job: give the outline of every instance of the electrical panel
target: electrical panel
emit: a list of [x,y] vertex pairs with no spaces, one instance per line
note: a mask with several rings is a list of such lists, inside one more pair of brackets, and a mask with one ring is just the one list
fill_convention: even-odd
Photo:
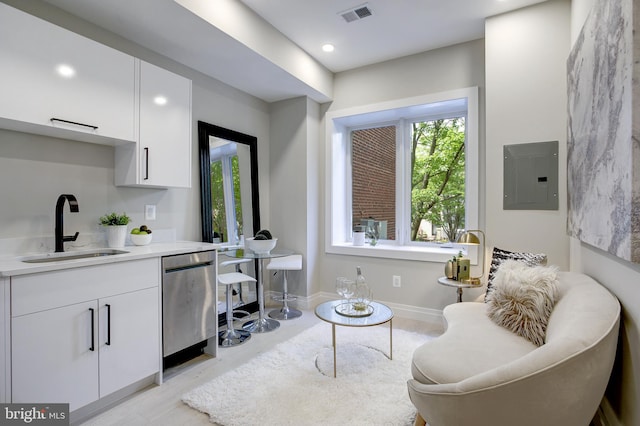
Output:
[[503,210],[557,210],[559,205],[558,198],[558,140],[548,142],[542,142],[508,145],[503,146],[504,162],[504,184]]

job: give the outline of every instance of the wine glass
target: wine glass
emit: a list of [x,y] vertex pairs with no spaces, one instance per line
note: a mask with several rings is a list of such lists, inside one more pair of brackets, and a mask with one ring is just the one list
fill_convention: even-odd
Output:
[[356,288],[356,284],[354,280],[345,279],[344,283],[345,285],[344,296],[347,302],[347,304],[350,308],[350,304],[349,301],[353,296],[355,293]]
[[343,298],[345,297],[346,285],[347,278],[343,277],[338,277],[336,280],[336,292]]

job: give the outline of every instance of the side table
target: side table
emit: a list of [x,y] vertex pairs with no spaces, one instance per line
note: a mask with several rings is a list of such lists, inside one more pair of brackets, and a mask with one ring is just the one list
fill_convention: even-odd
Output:
[[444,276],[439,278],[438,279],[438,283],[442,285],[453,287],[457,287],[457,303],[462,302],[462,296],[464,288],[473,288],[482,287],[482,284],[476,284],[466,283],[459,281],[453,280]]

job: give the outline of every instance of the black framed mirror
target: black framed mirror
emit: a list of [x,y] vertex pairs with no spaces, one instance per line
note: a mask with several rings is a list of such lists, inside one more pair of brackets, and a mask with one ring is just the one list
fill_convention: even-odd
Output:
[[[249,135],[198,120],[201,198],[202,242],[219,242],[232,248],[239,244],[243,235],[252,236],[260,229],[258,174],[257,138]],[[251,313],[258,311],[257,288],[255,284],[243,290],[246,283],[233,291],[236,297],[233,308]],[[226,323],[224,313],[219,313],[219,324]],[[254,264],[253,274],[245,270],[243,272],[256,276],[257,272]],[[224,252],[222,252],[220,261],[224,260]]]

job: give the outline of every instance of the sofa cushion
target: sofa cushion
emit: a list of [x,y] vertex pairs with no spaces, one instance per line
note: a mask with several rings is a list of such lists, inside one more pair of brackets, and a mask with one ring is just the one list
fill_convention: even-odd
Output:
[[518,260],[530,266],[546,265],[546,254],[541,253],[513,252],[494,247],[493,249],[491,262],[487,282],[487,289],[485,295],[485,302],[488,302],[493,291],[493,282],[496,273],[503,261],[510,260]]
[[509,363],[536,349],[535,345],[527,340],[494,323],[487,315],[487,303],[464,302],[447,306],[443,311],[448,327],[444,334],[420,347],[414,353],[412,363],[412,375],[417,381],[427,384],[436,384],[455,383],[475,375]]
[[488,302],[487,315],[497,324],[525,338],[538,346],[544,345],[547,325],[555,303],[558,297],[557,282],[557,268],[541,266],[530,267],[520,261],[508,260],[502,263],[495,275],[493,295]]

